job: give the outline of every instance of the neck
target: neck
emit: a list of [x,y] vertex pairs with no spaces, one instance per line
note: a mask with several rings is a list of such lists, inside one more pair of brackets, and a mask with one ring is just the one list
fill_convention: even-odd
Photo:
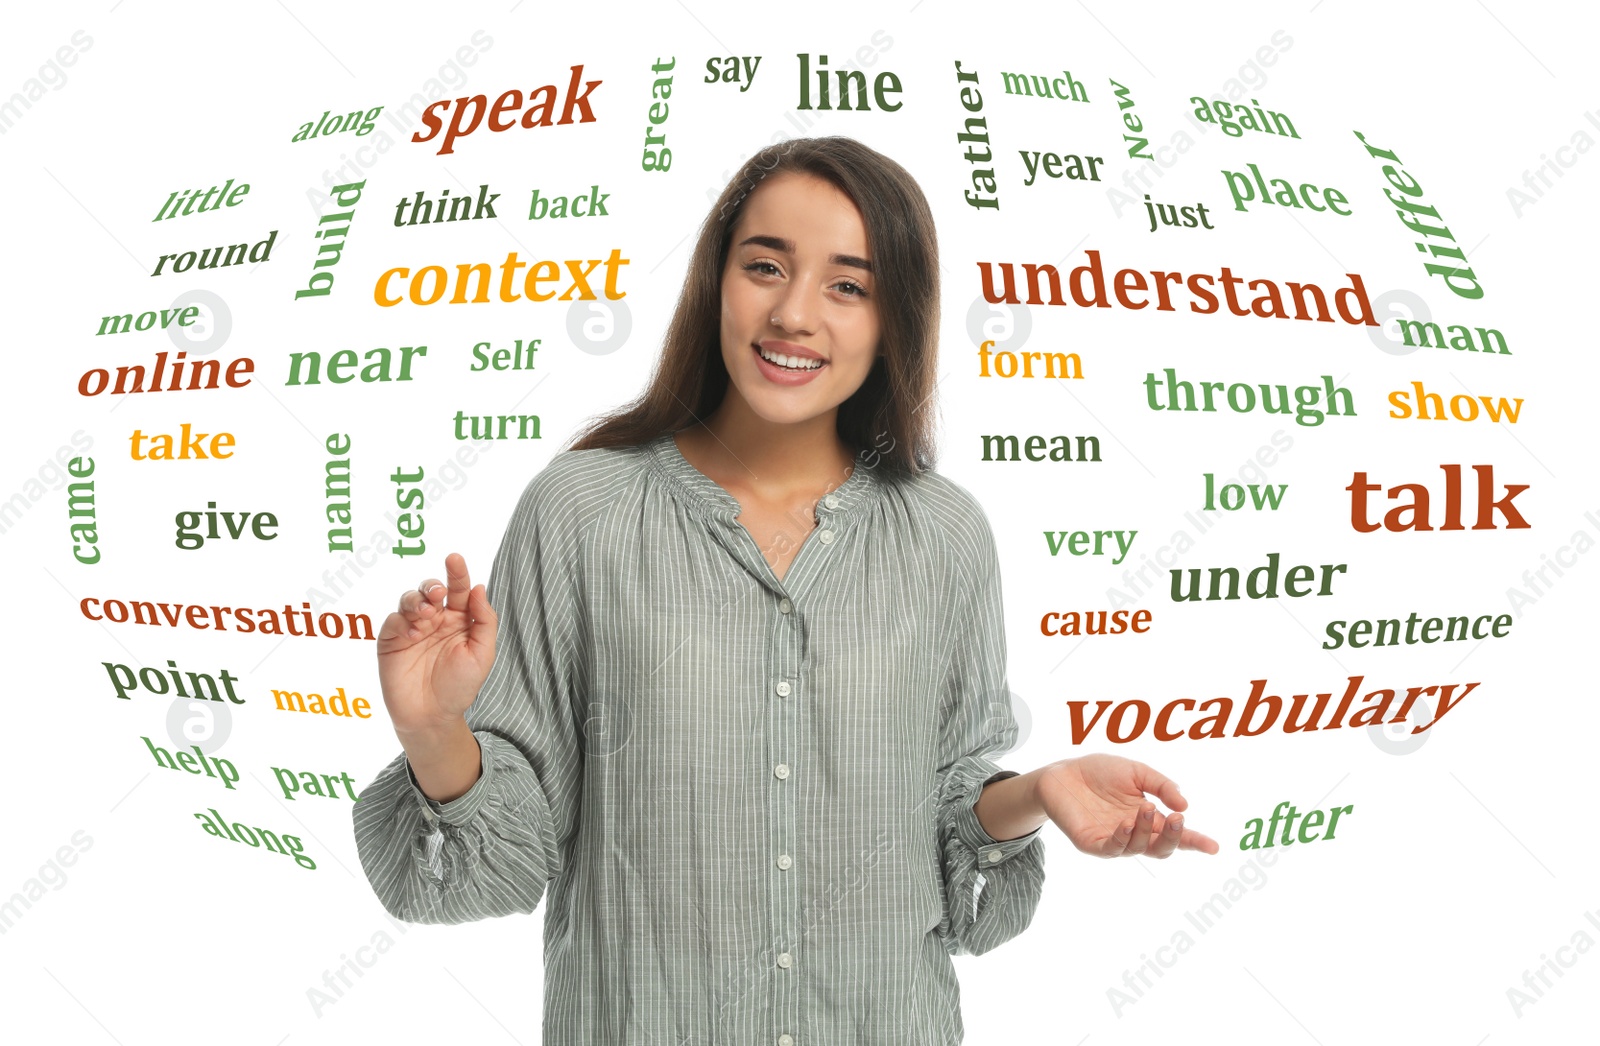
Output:
[[779,496],[799,490],[816,490],[840,486],[854,469],[854,455],[837,434],[837,408],[801,422],[788,424],[771,422],[754,413],[732,387],[721,405],[703,424],[706,434],[704,450],[712,467],[722,474],[739,477],[739,482],[764,493]]

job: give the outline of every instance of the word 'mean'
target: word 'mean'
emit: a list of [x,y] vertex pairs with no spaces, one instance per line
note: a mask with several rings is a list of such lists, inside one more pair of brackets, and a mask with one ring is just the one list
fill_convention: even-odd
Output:
[[[504,92],[490,108],[486,95],[479,95],[438,101],[427,107],[420,116],[428,130],[426,134],[417,131],[409,141],[424,144],[438,136],[443,126],[441,116],[435,114],[456,106],[449,128],[445,129],[438,155],[453,154],[455,139],[471,134],[480,126],[487,110],[489,131],[502,132],[519,125],[518,119],[500,120],[503,114],[521,109],[524,102],[523,92],[514,89]],[[573,124],[574,109],[582,110],[578,123],[595,122],[596,118],[590,106],[589,96],[602,80],[587,81],[579,92],[583,67],[581,63],[570,67],[571,74],[560,119],[553,122],[557,125]],[[550,83],[528,93],[529,107],[519,121],[523,129],[552,126],[552,115],[558,95],[557,87]]]
[[[1077,436],[1077,458],[1073,458],[1072,436],[1056,435],[1048,438],[1048,451],[1046,446],[1047,438],[1042,436],[1028,436],[1020,448],[1028,461],[1090,461],[1101,462],[1100,443],[1097,436]],[[983,435],[983,461],[1019,461],[1019,438],[1014,435],[987,435]]]

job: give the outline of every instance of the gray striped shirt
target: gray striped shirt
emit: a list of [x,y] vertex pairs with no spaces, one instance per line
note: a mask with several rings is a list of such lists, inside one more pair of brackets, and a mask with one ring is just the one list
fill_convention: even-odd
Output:
[[353,811],[359,859],[385,909],[410,922],[453,923],[545,909],[545,1046],[950,1046],[964,1040],[952,955],[988,952],[1028,927],[1044,878],[1040,832],[997,844],[972,811],[984,783],[1015,775],[990,760],[1015,744],[1018,728],[1008,699],[999,562],[987,516],[967,490],[934,472],[896,482],[863,463],[815,504],[816,521],[781,582],[741,523],[739,502],[685,459],[669,433],[638,447],[560,452],[524,489],[494,562],[487,594],[501,619],[496,660],[467,717],[482,748],[482,776],[466,794],[442,805],[421,795],[402,753],[363,792]]

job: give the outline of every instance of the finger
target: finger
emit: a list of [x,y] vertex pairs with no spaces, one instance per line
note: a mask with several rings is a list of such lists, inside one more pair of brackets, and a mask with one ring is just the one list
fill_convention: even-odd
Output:
[[1166,818],[1162,827],[1157,831],[1155,839],[1147,852],[1147,856],[1159,859],[1165,859],[1173,853],[1180,842],[1183,830],[1183,819],[1181,815],[1174,814]]
[[431,617],[425,616],[421,611],[429,605],[423,601],[421,593],[415,588],[403,594],[400,601],[400,615],[406,623],[408,637],[415,638],[422,634],[422,628],[433,628]]
[[1128,856],[1144,854],[1149,848],[1154,827],[1155,808],[1153,804],[1144,804],[1137,813],[1130,839],[1123,855]]
[[[380,641],[387,639],[392,641],[404,639],[415,640],[421,635],[415,613],[408,614],[403,609],[389,615],[382,626],[378,637]],[[405,602],[404,596],[401,603]]]
[[1217,854],[1220,848],[1217,842],[1209,837],[1193,830],[1185,829],[1182,834],[1179,844],[1179,849],[1188,850],[1197,850],[1209,854]]
[[1132,837],[1134,825],[1134,818],[1129,818],[1121,823],[1104,842],[1101,847],[1100,855],[1108,858],[1122,856]]
[[422,595],[422,604],[417,610],[425,617],[435,613],[445,606],[445,583],[436,577],[430,577],[416,588]]
[[464,611],[468,608],[469,597],[473,587],[464,557],[457,553],[453,553],[446,557],[446,568],[448,583],[448,608],[459,611]]
[[1155,795],[1171,810],[1179,811],[1186,810],[1187,802],[1174,782],[1146,764],[1134,762],[1134,782],[1143,792]]
[[411,626],[399,612],[389,614],[384,620],[377,635],[377,641],[381,644],[387,641],[391,642],[407,636]]
[[485,586],[479,584],[470,590],[467,602],[467,609],[472,618],[469,634],[469,641],[474,645],[492,645],[497,632],[498,617],[488,601]]

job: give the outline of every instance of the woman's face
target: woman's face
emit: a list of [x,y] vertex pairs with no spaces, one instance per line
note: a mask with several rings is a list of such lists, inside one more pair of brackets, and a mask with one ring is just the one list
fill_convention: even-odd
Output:
[[[751,194],[731,235],[728,260],[722,276],[721,347],[732,388],[762,419],[779,424],[803,422],[835,409],[863,384],[876,358],[879,341],[879,318],[865,224],[854,202],[833,184],[808,173],[785,172],[769,177]],[[769,363],[761,354],[788,358]]]

